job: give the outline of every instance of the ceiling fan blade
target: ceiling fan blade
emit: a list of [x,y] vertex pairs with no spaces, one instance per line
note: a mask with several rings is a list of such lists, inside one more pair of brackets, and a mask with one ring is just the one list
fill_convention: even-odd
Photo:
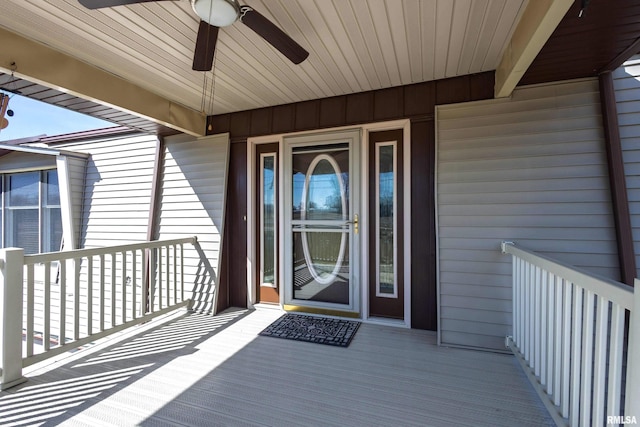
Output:
[[240,20],[274,47],[295,64],[301,63],[308,57],[309,53],[295,41],[269,20],[261,14],[248,6],[241,6],[241,16]]
[[197,36],[192,69],[196,71],[208,71],[212,69],[214,57],[215,48],[218,36],[219,28],[209,24],[204,21],[200,21],[199,28]]
[[86,8],[91,9],[97,9],[125,5],[140,3],[159,1],[163,0],[78,0],[80,4]]

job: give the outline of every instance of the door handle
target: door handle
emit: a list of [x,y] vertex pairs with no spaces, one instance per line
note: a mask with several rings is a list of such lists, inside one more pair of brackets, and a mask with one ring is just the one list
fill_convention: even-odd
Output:
[[347,221],[347,224],[353,224],[354,228],[354,233],[357,234],[359,233],[359,218],[358,214],[355,214],[354,217],[353,221]]

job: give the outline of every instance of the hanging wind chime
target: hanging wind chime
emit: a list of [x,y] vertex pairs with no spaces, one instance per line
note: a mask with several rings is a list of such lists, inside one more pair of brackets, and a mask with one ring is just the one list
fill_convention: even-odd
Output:
[[9,99],[9,95],[0,92],[0,130],[7,127],[9,123],[5,116],[7,112],[10,117],[12,115],[12,111],[8,109]]
[[[8,93],[0,92],[0,130],[7,128],[9,124],[9,122],[6,116],[11,117],[15,114],[12,109],[8,109],[9,102],[11,97]],[[14,74],[16,68],[16,64],[12,62],[12,70],[9,83],[15,83]]]

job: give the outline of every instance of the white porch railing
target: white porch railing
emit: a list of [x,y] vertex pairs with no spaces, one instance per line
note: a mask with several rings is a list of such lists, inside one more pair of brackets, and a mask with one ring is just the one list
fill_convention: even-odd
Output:
[[596,426],[640,423],[640,281],[636,280],[635,288],[604,278],[597,277],[589,273],[516,246],[511,242],[502,242],[502,252],[512,255],[513,274],[513,335],[508,337],[506,344],[519,359],[525,371],[558,425],[585,426]]
[[78,347],[188,304],[189,300],[185,299],[184,276],[184,244],[197,245],[196,237],[180,239],[148,242],[103,248],[78,250],[25,256],[22,248],[0,249],[0,391],[23,382],[22,368]]

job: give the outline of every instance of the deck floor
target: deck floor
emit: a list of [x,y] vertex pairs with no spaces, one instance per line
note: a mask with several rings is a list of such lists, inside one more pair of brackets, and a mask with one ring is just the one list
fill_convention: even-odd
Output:
[[493,353],[435,346],[435,336],[427,332],[367,324],[362,325],[348,348],[344,348],[258,336],[260,331],[283,313],[276,310],[263,309],[254,311],[229,311],[215,317],[195,314],[183,314],[165,323],[55,366],[31,372],[27,384],[0,393],[0,425],[146,426],[444,426],[527,426],[554,425],[513,356]]

